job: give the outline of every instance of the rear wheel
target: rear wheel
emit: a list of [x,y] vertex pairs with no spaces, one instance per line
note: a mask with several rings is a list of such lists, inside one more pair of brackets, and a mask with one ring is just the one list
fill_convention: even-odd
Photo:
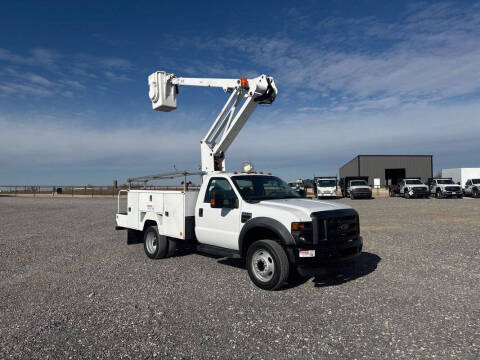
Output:
[[163,258],[167,256],[168,248],[168,240],[164,235],[159,235],[157,226],[151,226],[146,229],[144,236],[144,249],[147,256],[152,259],[158,259]]
[[280,244],[272,240],[260,240],[255,242],[248,248],[247,255],[247,267],[250,278],[255,285],[265,290],[277,290],[283,285],[288,278],[289,274],[289,262],[285,251]]

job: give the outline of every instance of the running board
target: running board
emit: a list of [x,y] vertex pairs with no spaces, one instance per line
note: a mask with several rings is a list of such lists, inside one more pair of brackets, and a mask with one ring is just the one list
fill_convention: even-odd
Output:
[[198,244],[195,249],[199,252],[207,253],[207,254],[231,258],[237,258],[237,259],[241,258],[239,251],[225,248],[211,245],[203,244]]

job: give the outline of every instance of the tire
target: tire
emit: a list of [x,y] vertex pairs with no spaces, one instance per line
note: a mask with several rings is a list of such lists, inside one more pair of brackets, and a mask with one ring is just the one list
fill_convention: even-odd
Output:
[[285,283],[289,276],[289,262],[285,251],[280,244],[272,240],[259,240],[250,245],[247,252],[247,263],[248,273],[252,282],[258,287],[265,290],[277,290]]
[[440,190],[437,190],[435,196],[436,194],[436,198],[439,199],[442,197],[441,192]]
[[479,196],[479,191],[478,189],[474,189],[473,191],[472,189],[472,195],[471,193],[472,198],[478,198]]
[[463,194],[459,195],[458,194],[458,199],[463,199]]
[[350,194],[350,199],[353,200],[355,199],[355,197],[353,193],[351,191]]
[[409,192],[404,190],[404,197],[405,199],[409,199],[410,197],[409,193],[407,193]]
[[152,259],[157,259],[166,258],[168,251],[168,240],[164,235],[159,235],[157,226],[149,226],[144,233],[144,249],[147,256]]

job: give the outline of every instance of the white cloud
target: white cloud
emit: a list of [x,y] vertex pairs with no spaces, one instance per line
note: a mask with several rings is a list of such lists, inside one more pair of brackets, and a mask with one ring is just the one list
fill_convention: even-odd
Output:
[[107,56],[101,56],[86,54],[76,54],[68,55],[46,49],[37,48],[31,50],[29,55],[25,56],[14,53],[6,49],[0,48],[0,64],[5,63],[9,65],[0,70],[0,96],[6,97],[10,96],[21,97],[31,95],[44,97],[57,95],[71,97],[75,91],[81,91],[87,88],[86,82],[94,81],[100,77],[104,79],[125,81],[131,78],[126,74],[134,68],[130,61],[122,58]]
[[404,15],[403,21],[387,24],[373,17],[353,19],[328,18],[313,26],[310,34],[313,38],[308,44],[279,33],[267,38],[249,37],[245,38],[227,37],[202,43],[215,51],[235,50],[238,54],[245,53],[259,66],[268,67],[276,78],[279,90],[294,99],[299,92],[313,92],[320,98],[324,98],[327,107],[335,108],[338,101],[352,110],[363,108],[389,108],[412,102],[432,102],[474,93],[480,90],[480,15],[480,7],[460,6],[456,3],[440,3],[431,5],[419,5]]
[[[381,153],[386,154],[404,153],[411,154],[422,153],[433,154],[436,167],[480,166],[471,155],[479,152],[478,134],[480,130],[480,105],[473,103],[468,105],[447,105],[441,106],[417,105],[389,112],[388,118],[383,112],[358,114],[346,113],[342,115],[327,113],[278,113],[265,108],[256,113],[227,154],[227,166],[231,169],[236,169],[243,160],[251,160],[264,170],[275,170],[278,174],[288,176],[300,167],[305,166],[316,172],[330,167],[336,169],[357,154]],[[126,177],[151,172],[172,170],[174,163],[178,168],[197,169],[200,163],[199,141],[204,135],[203,130],[193,129],[179,131],[169,122],[146,127],[138,126],[103,129],[67,125],[54,120],[42,118],[21,119],[13,118],[0,118],[0,161],[4,166],[27,167],[35,171],[47,166],[64,168],[81,166],[93,169],[123,168],[122,175]],[[297,176],[308,176],[312,174],[299,174]]]

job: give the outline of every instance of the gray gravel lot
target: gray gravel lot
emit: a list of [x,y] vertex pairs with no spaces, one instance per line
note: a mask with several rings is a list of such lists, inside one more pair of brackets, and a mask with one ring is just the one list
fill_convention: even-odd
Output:
[[261,291],[252,284],[241,262],[182,252],[174,258],[152,261],[144,255],[142,244],[126,245],[126,232],[114,230],[115,199],[23,198],[0,198],[0,358],[24,359],[115,358],[239,358],[243,359],[326,358],[419,358],[479,359],[480,333],[479,317],[480,271],[479,239],[480,235],[480,199],[405,200],[401,198],[366,200],[338,200],[352,205],[360,213],[364,252],[355,264],[276,292]]

